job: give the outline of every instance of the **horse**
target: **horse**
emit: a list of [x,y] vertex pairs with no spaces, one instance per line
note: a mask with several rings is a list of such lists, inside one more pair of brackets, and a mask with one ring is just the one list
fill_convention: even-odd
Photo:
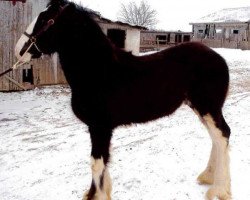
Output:
[[117,47],[105,35],[95,20],[93,11],[85,8],[67,0],[50,0],[46,9],[39,14],[32,22],[16,44],[15,51],[16,57],[23,62],[27,62],[44,54],[48,55],[58,53],[60,62],[71,91],[71,105],[75,116],[88,126],[92,145],[91,156],[92,181],[89,189],[84,195],[83,200],[110,200],[112,187],[108,166],[110,155],[110,142],[113,130],[120,125],[128,125],[132,123],[144,123],[171,114],[185,102],[197,115],[207,129],[212,140],[212,149],[206,168],[198,177],[198,183],[211,185],[205,196],[211,200],[215,198],[222,200],[231,199],[231,182],[229,164],[229,147],[230,129],[223,116],[222,109],[228,92],[229,82],[229,71],[225,60],[213,50],[203,44],[195,42],[187,42],[150,55],[138,56]]

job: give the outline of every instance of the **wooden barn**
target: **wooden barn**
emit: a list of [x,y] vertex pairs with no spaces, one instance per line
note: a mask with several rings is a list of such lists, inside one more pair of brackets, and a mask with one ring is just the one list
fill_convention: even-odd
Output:
[[153,31],[143,30],[145,31],[141,31],[140,47],[140,51],[143,52],[158,50],[166,49],[167,48],[181,43],[190,41],[192,37],[192,33],[191,32],[173,31]]
[[[0,0],[0,27],[1,25],[0,34],[0,73],[10,68],[16,61],[14,53],[14,48],[17,41],[34,18],[36,16],[46,7],[47,1],[19,0]],[[66,84],[66,81],[58,60],[57,55],[50,57],[45,57],[34,61],[0,78],[0,91],[10,91],[31,89],[37,86],[59,84]],[[138,55],[140,46],[140,30],[145,28],[118,22],[113,22],[110,20],[103,18],[98,14],[96,12],[95,18],[101,27],[104,33],[118,46],[132,52],[133,54]]]
[[200,41],[207,45],[211,47],[226,48],[233,48],[237,49],[237,48],[245,50],[246,49],[250,49],[250,7],[243,7],[241,8],[236,8],[224,9],[204,17],[194,22],[190,23],[193,27],[193,41]]
[[[10,68],[16,61],[14,53],[14,48],[17,41],[30,23],[36,15],[37,16],[45,7],[47,1],[43,1],[21,0],[10,1],[2,0],[0,3],[0,27],[1,25],[0,34],[0,73]],[[27,64],[20,68],[0,78],[0,91],[6,91],[23,90],[30,89],[36,86],[44,85],[57,84],[61,84],[66,83],[63,73],[61,69],[58,64],[58,60],[56,56],[53,56],[53,59],[46,57],[42,59],[36,60],[31,63]]]
[[108,19],[104,18],[99,15],[96,15],[96,20],[102,29],[103,31],[114,44],[119,47],[131,52],[135,55],[139,55],[140,45],[140,38],[141,30],[146,30],[146,28],[139,26],[135,26],[125,23],[118,21],[115,22]]

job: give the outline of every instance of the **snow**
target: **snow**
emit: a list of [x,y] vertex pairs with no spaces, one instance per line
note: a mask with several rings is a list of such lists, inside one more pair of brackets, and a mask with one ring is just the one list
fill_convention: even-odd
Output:
[[223,9],[216,12],[212,13],[197,20],[193,23],[198,23],[217,22],[249,22],[250,20],[250,6],[248,7],[230,8]]
[[[52,86],[24,92],[6,93],[0,93],[0,200],[80,200],[90,184],[91,179],[90,162],[90,141],[86,126],[75,118],[70,107],[70,89],[62,86]],[[211,147],[211,142],[208,134],[194,113],[188,107],[183,105],[173,115],[145,124],[138,124],[116,128],[112,142],[112,159],[109,165],[113,183],[113,190],[112,197],[116,200],[149,200],[153,199],[162,200],[189,200],[203,199],[206,192],[209,187],[198,185],[195,179],[206,166]],[[214,49],[225,58],[230,68],[231,81],[230,92],[224,108],[225,117],[231,128],[232,132],[230,143],[232,190],[234,200],[243,200],[250,199],[250,156],[249,152],[250,142],[250,127],[249,123],[250,115],[250,51],[246,51],[227,49]]]

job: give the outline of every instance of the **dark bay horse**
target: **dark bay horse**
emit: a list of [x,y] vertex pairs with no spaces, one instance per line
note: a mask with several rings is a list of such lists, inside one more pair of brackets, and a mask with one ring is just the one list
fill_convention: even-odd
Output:
[[43,54],[49,54],[58,53],[63,70],[72,91],[72,108],[76,116],[89,127],[92,145],[91,157],[92,181],[89,191],[85,194],[84,199],[89,200],[111,200],[111,182],[107,165],[110,156],[109,149],[112,132],[119,125],[145,122],[171,114],[185,101],[194,111],[208,130],[212,140],[212,148],[211,155],[206,168],[198,177],[198,181],[202,184],[212,184],[207,193],[207,198],[211,200],[216,197],[222,200],[231,199],[228,145],[229,145],[230,129],[223,116],[222,109],[228,91],[229,79],[228,66],[222,57],[209,48],[199,43],[185,43],[151,55],[137,57],[114,46],[104,34],[99,26],[93,19],[93,13],[71,2],[64,0],[50,0],[46,10],[40,13],[38,17],[33,21],[17,43],[15,51],[19,60],[26,62],[33,58],[38,58]]

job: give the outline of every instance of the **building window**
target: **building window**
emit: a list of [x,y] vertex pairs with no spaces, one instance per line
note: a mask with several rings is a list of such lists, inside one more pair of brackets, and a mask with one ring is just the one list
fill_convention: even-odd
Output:
[[157,43],[162,45],[167,44],[167,35],[157,35],[156,38]]
[[199,32],[197,33],[203,33],[205,31],[201,29],[197,31]]
[[233,34],[239,34],[239,30],[233,30]]
[[183,40],[183,42],[189,42],[190,40],[190,35],[184,35]]
[[223,29],[219,28],[217,30],[216,28],[216,33],[222,33]]
[[126,32],[125,30],[115,29],[108,29],[107,31],[107,35],[110,40],[118,47],[121,48],[125,48]]

